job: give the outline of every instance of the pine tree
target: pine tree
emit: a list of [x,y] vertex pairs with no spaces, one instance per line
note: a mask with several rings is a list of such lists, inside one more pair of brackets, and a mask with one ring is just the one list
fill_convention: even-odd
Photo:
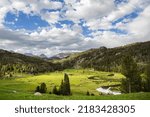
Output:
[[61,84],[59,88],[59,93],[63,95],[64,93],[64,83],[62,79]]
[[71,94],[70,87],[70,83],[68,75],[65,73],[64,76],[64,95],[70,95]]
[[90,94],[88,90],[86,94],[88,97]]
[[58,95],[59,93],[56,86],[54,86],[53,89],[52,93]]
[[144,91],[149,92],[150,92],[150,62],[146,67],[145,74],[146,78],[145,76],[144,90]]
[[47,89],[46,84],[44,83],[42,83],[40,87],[40,93],[46,93]]
[[3,75],[2,70],[2,65],[0,63],[0,79]]
[[122,88],[124,92],[128,93],[141,91],[141,79],[138,69],[137,65],[131,56],[127,56],[123,59],[122,66],[122,73],[126,78],[122,80]]
[[63,79],[59,88],[59,93],[62,95],[71,95],[70,84],[69,78],[67,74],[65,72],[64,77],[64,81]]
[[40,86],[37,86],[35,92],[40,92]]

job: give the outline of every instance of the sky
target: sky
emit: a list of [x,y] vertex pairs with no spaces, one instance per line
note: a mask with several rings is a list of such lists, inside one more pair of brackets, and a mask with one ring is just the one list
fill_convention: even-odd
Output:
[[87,50],[93,48],[98,48],[104,46],[109,48],[121,46],[132,43],[150,41],[150,0],[0,0],[0,49],[3,49],[20,53],[31,53],[35,55],[45,54],[50,57],[59,53],[70,52],[79,52]]

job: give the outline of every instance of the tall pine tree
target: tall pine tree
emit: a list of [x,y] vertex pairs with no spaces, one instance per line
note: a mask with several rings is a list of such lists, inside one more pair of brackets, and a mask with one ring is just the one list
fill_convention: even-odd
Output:
[[62,79],[61,84],[59,88],[59,92],[60,94],[64,94],[64,83]]
[[128,93],[141,91],[141,78],[139,73],[138,68],[136,63],[131,56],[127,56],[123,59],[122,64],[122,73],[126,78],[122,80],[122,88],[124,92]]
[[40,92],[42,93],[46,93],[47,89],[46,84],[44,83],[42,83],[40,87]]
[[69,77],[65,72],[64,76],[64,80],[62,80],[59,90],[59,93],[63,95],[71,95],[71,93],[70,84]]
[[145,78],[143,83],[142,81],[143,86],[143,90],[147,92],[150,92],[150,62],[146,67],[145,74]]
[[58,95],[59,93],[57,89],[56,84],[53,88],[53,89],[52,93]]
[[70,95],[71,94],[70,87],[70,83],[68,75],[65,73],[64,76],[64,95]]

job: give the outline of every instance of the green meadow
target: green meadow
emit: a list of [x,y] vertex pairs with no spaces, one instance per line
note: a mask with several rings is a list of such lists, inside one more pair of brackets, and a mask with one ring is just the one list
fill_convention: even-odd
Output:
[[[96,71],[89,69],[84,69],[86,70],[80,69],[77,70],[73,69],[68,69],[68,70],[52,72],[34,76],[30,75],[20,75],[22,76],[17,75],[14,78],[10,79],[1,79],[0,82],[0,99],[3,100],[50,100],[54,100],[58,99],[61,100],[68,100],[66,99],[73,100],[107,100],[111,99],[115,100],[122,99],[120,100],[140,99],[150,99],[150,93],[143,93],[145,92],[126,94],[116,95],[103,95],[99,93],[96,89],[97,88],[102,87],[100,86],[112,87],[112,90],[117,91],[121,90],[120,89],[121,79],[125,77],[121,74],[120,73],[106,72],[102,72]],[[70,96],[59,96],[52,94],[48,93],[53,91],[52,90],[55,85],[59,88],[61,81],[64,77],[64,73],[67,73],[69,76],[71,88],[72,95]],[[35,96],[34,94],[35,88],[43,82],[46,83],[47,89],[47,93],[39,96]],[[86,93],[89,90],[90,94],[94,94],[94,96],[87,96]]]

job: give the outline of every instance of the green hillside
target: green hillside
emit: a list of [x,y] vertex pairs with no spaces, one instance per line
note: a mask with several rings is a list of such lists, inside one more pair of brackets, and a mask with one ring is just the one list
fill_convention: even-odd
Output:
[[56,70],[57,65],[50,62],[44,60],[37,57],[32,57],[17,53],[7,51],[3,50],[0,49],[0,71],[4,74],[8,74],[12,73],[10,74],[17,73],[23,73],[34,74],[47,72]]
[[113,71],[120,72],[120,67],[122,59],[125,55],[129,55],[133,57],[140,67],[141,71],[143,70],[145,65],[150,61],[150,40],[149,42],[137,43],[124,46],[115,48],[111,48],[101,47],[97,49],[93,49],[89,50],[79,53],[72,54],[70,57],[64,59],[58,60],[47,61],[39,58],[37,57],[32,57],[21,54],[10,52],[4,50],[0,50],[0,69],[6,70],[6,72],[15,72],[32,73],[34,74],[47,72],[51,71],[62,70],[70,68],[94,68],[95,70],[106,71]]
[[150,40],[149,42],[137,43],[124,46],[113,48],[99,47],[101,48],[96,49],[92,49],[81,53],[75,54],[66,59],[56,61],[54,62],[59,62],[61,63],[63,68],[93,68],[97,70],[108,71],[115,71],[119,72],[120,70],[120,66],[122,59],[125,55],[129,55],[133,57],[140,67],[141,69],[142,70],[145,64],[147,64],[150,60]]

